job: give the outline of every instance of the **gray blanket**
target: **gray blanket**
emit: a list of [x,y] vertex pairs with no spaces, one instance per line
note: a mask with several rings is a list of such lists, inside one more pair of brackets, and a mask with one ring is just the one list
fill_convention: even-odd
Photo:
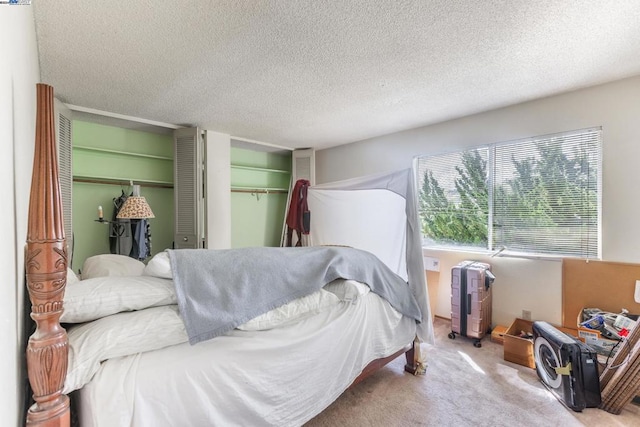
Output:
[[249,248],[222,250],[190,249],[170,250],[169,255],[180,310],[191,344],[219,336],[263,313],[296,299],[313,293],[332,281],[339,278],[355,280],[367,284],[373,292],[387,300],[397,311],[420,322],[422,317],[419,307],[406,282],[392,271],[373,254],[358,249],[338,247],[304,247],[300,248]]

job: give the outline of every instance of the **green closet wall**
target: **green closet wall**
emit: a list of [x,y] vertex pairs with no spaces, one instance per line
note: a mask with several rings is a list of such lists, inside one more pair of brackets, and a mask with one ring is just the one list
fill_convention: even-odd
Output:
[[[88,257],[109,252],[108,226],[97,222],[97,206],[102,205],[105,219],[111,220],[113,212],[113,198],[118,197],[123,190],[127,195],[132,191],[127,182],[131,180],[141,185],[141,195],[145,196],[155,215],[150,221],[152,238],[152,255],[172,247],[174,215],[173,180],[173,139],[171,135],[163,135],[74,120],[73,125],[73,211],[74,251],[71,268],[77,272]],[[287,195],[290,181],[291,153],[269,153],[231,147],[231,183],[232,247],[269,246],[279,246],[286,207]],[[81,181],[102,181],[97,183]],[[259,191],[269,189],[268,193]]]
[[[75,241],[72,267],[77,273],[86,258],[98,254],[109,253],[109,226],[96,222],[99,204],[103,207],[105,219],[110,220],[113,214],[113,198],[118,197],[122,191],[130,195],[132,188],[127,184],[131,180],[137,184],[141,184],[141,195],[145,197],[154,213],[155,218],[149,220],[152,239],[152,255],[172,246],[173,238],[174,209],[173,188],[173,136],[139,131],[74,120],[73,125],[73,229]],[[100,181],[100,183],[80,181]]]
[[[280,242],[285,212],[291,173],[291,153],[268,153],[231,147],[231,222],[232,226],[231,235],[231,241],[232,247],[272,246],[279,246]],[[267,189],[268,193],[258,192]],[[252,195],[251,190],[257,190]]]

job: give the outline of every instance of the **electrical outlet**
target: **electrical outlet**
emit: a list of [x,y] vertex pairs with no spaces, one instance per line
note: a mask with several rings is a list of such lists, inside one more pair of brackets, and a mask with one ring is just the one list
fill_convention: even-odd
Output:
[[522,319],[531,321],[531,311],[529,310],[522,310]]
[[424,256],[423,258],[425,270],[437,272],[441,271],[440,270],[440,266],[439,259],[437,258]]

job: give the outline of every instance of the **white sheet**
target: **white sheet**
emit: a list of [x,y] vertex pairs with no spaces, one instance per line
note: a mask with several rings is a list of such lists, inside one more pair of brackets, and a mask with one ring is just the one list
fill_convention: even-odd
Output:
[[[111,358],[120,357],[159,349],[169,346],[187,342],[188,338],[183,321],[180,317],[177,305],[167,305],[132,311],[122,312],[78,325],[74,325],[68,329],[69,350],[67,374],[63,391],[66,394],[82,387],[90,381],[99,369],[101,362]],[[365,285],[351,280],[338,279],[327,285],[329,290],[322,289],[314,293],[285,304],[259,316],[239,326],[238,329],[249,331],[266,330],[292,323],[311,316],[340,303],[342,300],[353,301],[370,289]]]
[[308,203],[311,214],[311,231],[309,238],[312,245],[327,244],[343,244],[372,252],[402,277],[408,278],[408,282],[423,314],[423,320],[417,327],[417,336],[422,342],[433,344],[435,340],[427,290],[421,242],[421,227],[418,210],[415,173],[411,168],[399,171],[384,173],[318,185],[308,189]]
[[373,189],[346,191],[314,189],[308,195],[308,204],[312,216],[310,238],[311,245],[344,245],[367,250],[375,255],[393,271],[406,281],[408,280],[406,261],[406,228],[405,199],[393,192]]
[[375,294],[369,293],[353,303],[346,302],[297,323],[266,331],[238,331],[192,346],[186,343],[151,352],[110,360],[104,363],[92,381],[79,392],[79,415],[82,426],[209,426],[260,426],[264,425],[285,426],[301,425],[323,410],[341,394],[371,361],[391,354],[412,341],[416,332],[415,321],[403,317]]
[[136,311],[123,312],[70,328],[68,332],[69,345],[67,374],[63,390],[65,394],[82,387],[91,380],[100,367],[100,363],[105,360],[158,349],[186,342],[188,338],[184,325],[178,314],[178,305],[168,305]]

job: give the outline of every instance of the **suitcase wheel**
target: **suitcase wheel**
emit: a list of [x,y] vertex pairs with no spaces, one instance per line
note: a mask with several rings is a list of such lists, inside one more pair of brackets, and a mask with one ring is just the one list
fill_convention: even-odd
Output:
[[482,347],[482,345],[480,341],[481,340],[475,340],[473,344],[474,346],[474,347],[478,348]]
[[454,332],[450,332],[448,335],[448,338],[451,339],[455,339],[455,337],[456,337]]

